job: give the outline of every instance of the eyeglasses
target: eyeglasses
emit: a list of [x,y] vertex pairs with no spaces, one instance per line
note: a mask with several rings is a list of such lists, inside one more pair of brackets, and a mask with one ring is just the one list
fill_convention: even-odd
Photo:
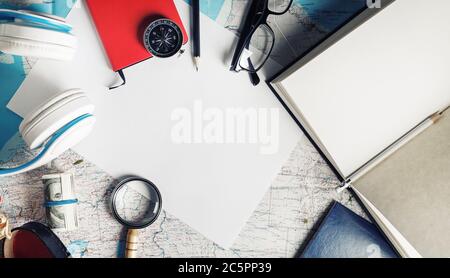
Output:
[[239,72],[243,70],[249,72],[251,81],[255,86],[259,84],[260,80],[257,73],[264,65],[271,53],[275,44],[275,34],[272,29],[267,23],[268,15],[283,15],[289,10],[292,4],[293,0],[253,0],[249,11],[239,40],[232,60],[231,71]]

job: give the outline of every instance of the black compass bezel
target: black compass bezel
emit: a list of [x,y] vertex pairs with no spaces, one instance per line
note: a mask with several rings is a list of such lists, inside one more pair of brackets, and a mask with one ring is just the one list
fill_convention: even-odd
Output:
[[[154,21],[150,23],[147,27],[144,32],[143,39],[145,47],[153,56],[161,58],[166,58],[171,57],[178,53],[181,49],[184,41],[183,34],[180,27],[176,23],[169,19],[163,18]],[[163,25],[168,26],[175,30],[177,34],[179,39],[178,39],[177,44],[173,49],[173,50],[167,53],[163,53],[159,52],[152,47],[150,43],[151,35],[152,31],[157,27]]]

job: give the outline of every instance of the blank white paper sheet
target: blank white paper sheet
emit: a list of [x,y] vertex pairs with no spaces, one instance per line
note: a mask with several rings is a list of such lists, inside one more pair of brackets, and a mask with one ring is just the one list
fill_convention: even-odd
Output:
[[[132,174],[142,176],[154,182],[161,190],[164,209],[223,247],[229,248],[267,191],[272,181],[300,138],[301,132],[264,83],[256,87],[252,86],[246,73],[236,74],[229,71],[229,58],[234,48],[235,35],[206,17],[202,16],[202,57],[199,74],[195,71],[189,46],[180,58],[175,57],[169,60],[151,59],[125,70],[128,81],[127,85],[110,92],[107,88],[116,78],[109,65],[83,2],[81,6],[73,9],[67,20],[73,25],[80,44],[76,59],[70,63],[40,60],[34,67],[20,89],[8,105],[10,109],[22,116],[47,98],[69,88],[76,87],[84,88],[96,106],[97,124],[92,134],[74,150],[115,177]],[[172,140],[171,133],[176,122],[172,118],[176,109],[181,108],[194,113],[195,101],[200,101],[204,111],[210,108],[223,112],[230,108],[277,110],[279,117],[273,127],[279,140],[276,152],[264,155],[260,149],[266,145],[263,141],[234,144],[203,143],[177,144]],[[186,28],[190,30],[190,8],[184,1],[176,0],[177,6]]]

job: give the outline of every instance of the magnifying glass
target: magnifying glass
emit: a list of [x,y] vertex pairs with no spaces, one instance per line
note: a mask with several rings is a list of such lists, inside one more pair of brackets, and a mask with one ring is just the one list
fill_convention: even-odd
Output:
[[153,183],[145,179],[138,177],[128,177],[120,182],[113,191],[111,201],[112,210],[115,217],[121,224],[128,228],[125,253],[125,258],[135,258],[137,255],[138,239],[138,230],[150,226],[158,217],[162,207],[162,201],[160,192]]

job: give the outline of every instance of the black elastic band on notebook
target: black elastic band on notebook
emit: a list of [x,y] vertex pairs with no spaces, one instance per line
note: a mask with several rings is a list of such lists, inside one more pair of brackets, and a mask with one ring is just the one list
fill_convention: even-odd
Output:
[[126,84],[126,78],[124,73],[123,70],[121,70],[117,71],[117,72],[121,78],[123,82],[122,83],[122,84],[115,86],[109,88],[109,90],[113,90],[118,88]]

